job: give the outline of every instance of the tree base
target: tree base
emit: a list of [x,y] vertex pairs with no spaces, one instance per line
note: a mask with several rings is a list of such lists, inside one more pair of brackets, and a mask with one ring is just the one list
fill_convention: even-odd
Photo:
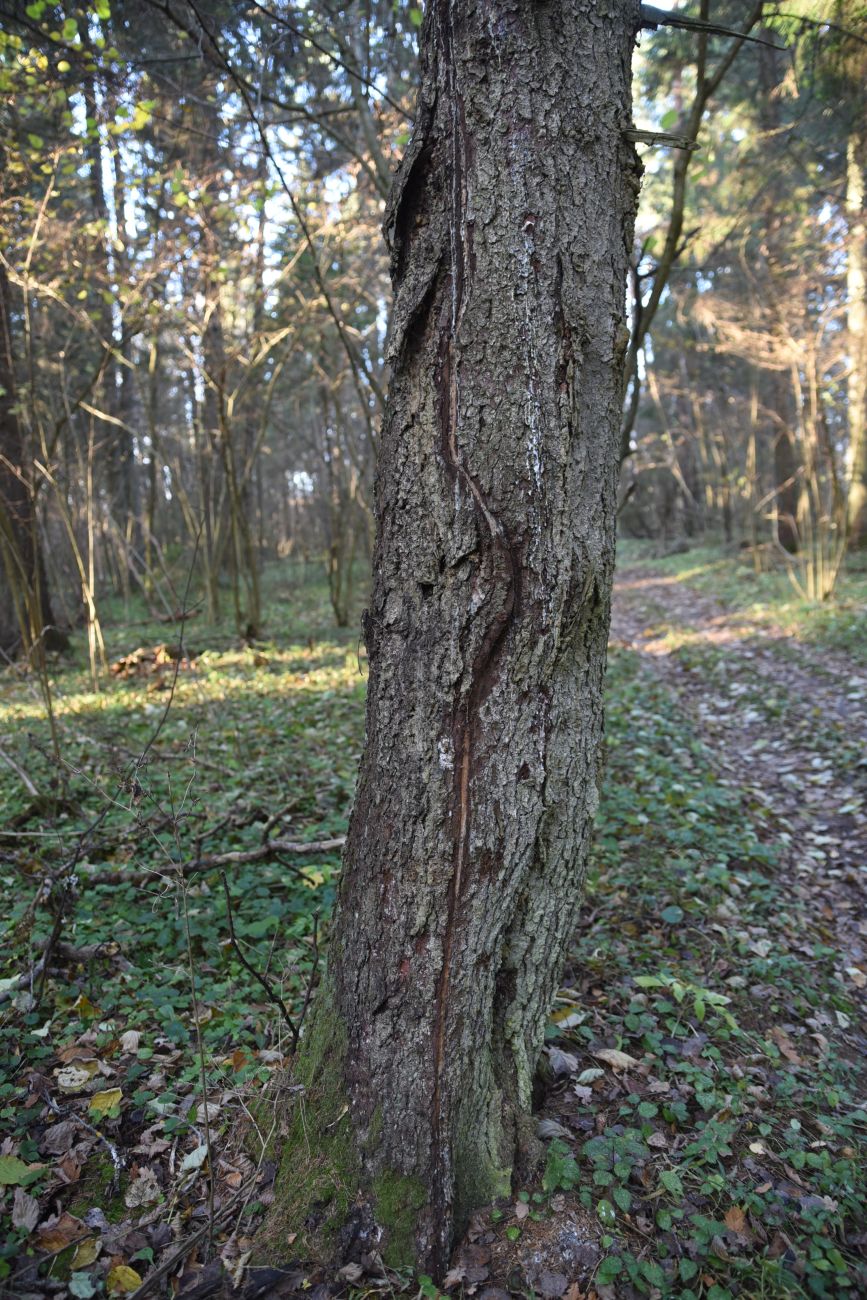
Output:
[[[396,1171],[381,1172],[364,1185],[364,1154],[351,1122],[349,1101],[344,1084],[347,1031],[330,1003],[328,988],[322,987],[310,1032],[303,1042],[291,1074],[291,1094],[280,1122],[279,1155],[274,1202],[257,1237],[256,1258],[271,1263],[293,1256],[337,1266],[362,1262],[363,1256],[376,1252],[390,1268],[411,1267],[415,1262],[417,1220],[428,1199],[423,1184]],[[371,1154],[378,1145],[379,1124],[373,1123],[366,1144]]]

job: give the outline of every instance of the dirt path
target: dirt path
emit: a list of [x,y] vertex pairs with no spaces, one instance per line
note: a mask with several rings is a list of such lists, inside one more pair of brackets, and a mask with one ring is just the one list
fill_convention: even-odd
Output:
[[639,652],[646,666],[666,681],[712,754],[721,781],[744,790],[755,816],[785,847],[783,862],[792,872],[793,887],[819,909],[844,954],[842,976],[867,954],[867,673],[844,655],[804,645],[780,628],[757,623],[741,613],[729,611],[676,578],[655,576],[642,569],[625,569],[616,579],[611,642]]

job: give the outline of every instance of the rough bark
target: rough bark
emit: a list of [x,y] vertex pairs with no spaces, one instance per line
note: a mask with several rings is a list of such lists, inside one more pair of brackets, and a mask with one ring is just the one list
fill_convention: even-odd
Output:
[[293,1121],[277,1190],[282,1217],[347,1254],[377,1247],[394,1263],[413,1261],[441,1276],[454,1236],[472,1209],[507,1191],[525,1137],[544,1022],[576,916],[597,789],[603,682],[613,561],[627,267],[640,168],[622,132],[630,120],[630,59],[639,8],[630,0],[430,0],[422,29],[422,84],[412,140],[395,180],[386,220],[395,292],[390,348],[392,380],[379,453],[373,593],[364,626],[370,661],[366,746],[349,833],[327,982],[297,1078],[307,1088]]

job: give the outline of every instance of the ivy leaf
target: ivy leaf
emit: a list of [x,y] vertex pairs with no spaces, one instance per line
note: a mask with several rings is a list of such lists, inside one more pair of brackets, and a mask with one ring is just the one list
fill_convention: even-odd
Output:
[[606,1199],[601,1199],[597,1205],[597,1214],[600,1220],[605,1224],[609,1226],[613,1224],[616,1220],[616,1212],[611,1202]]
[[621,1258],[616,1256],[612,1256],[603,1260],[598,1269],[595,1280],[598,1284],[605,1285],[609,1285],[623,1271],[623,1262]]

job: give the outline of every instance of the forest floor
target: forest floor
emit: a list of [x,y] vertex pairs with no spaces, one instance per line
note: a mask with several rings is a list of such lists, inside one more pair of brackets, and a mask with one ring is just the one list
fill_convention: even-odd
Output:
[[[455,1255],[448,1292],[502,1300],[508,1295],[626,1300],[634,1296],[700,1298],[867,1295],[867,1076],[864,1007],[867,983],[867,580],[848,579],[836,603],[818,608],[791,598],[780,575],[754,575],[743,561],[703,549],[659,560],[631,544],[621,549],[609,668],[606,781],[581,923],[547,1031],[539,1125],[544,1160],[512,1199],[477,1215]],[[439,1293],[433,1282],[384,1269],[374,1258],[336,1280],[298,1262],[281,1271],[250,1268],[254,1228],[274,1195],[272,1084],[290,1055],[290,1031],[250,969],[261,972],[297,1018],[318,963],[340,857],[329,844],[344,831],[363,727],[364,684],[356,632],[334,633],[321,583],[270,572],[269,640],[251,648],[195,618],[185,633],[187,655],[128,656],[166,641],[165,627],[119,618],[109,627],[117,673],[94,693],[81,651],[51,671],[59,759],[36,682],[10,670],[0,676],[0,899],[7,920],[0,998],[0,1235],[0,1291],[18,1297],[131,1295],[238,1296]]]

